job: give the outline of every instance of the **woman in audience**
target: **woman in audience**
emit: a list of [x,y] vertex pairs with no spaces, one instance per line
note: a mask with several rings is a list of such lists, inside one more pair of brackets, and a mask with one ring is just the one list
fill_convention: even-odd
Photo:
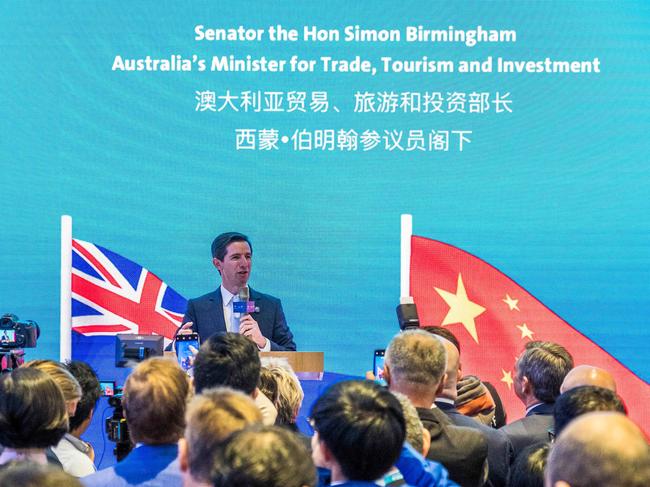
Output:
[[45,450],[57,444],[68,429],[68,419],[65,402],[61,390],[50,376],[40,370],[22,367],[0,377],[0,444],[5,447],[0,457],[0,466],[15,461],[29,460],[43,464],[47,463]]
[[259,388],[272,402],[277,410],[276,424],[279,425],[289,426],[292,430],[297,430],[296,421],[304,397],[304,393],[297,377],[289,365],[283,362],[272,361],[274,362],[264,362],[261,371]]

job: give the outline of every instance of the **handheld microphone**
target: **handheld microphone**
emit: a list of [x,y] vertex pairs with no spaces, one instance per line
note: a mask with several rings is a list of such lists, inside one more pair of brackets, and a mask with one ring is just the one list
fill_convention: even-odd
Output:
[[240,289],[238,295],[239,301],[233,302],[233,312],[240,313],[243,315],[255,312],[259,312],[259,307],[256,307],[254,301],[249,301],[250,297],[250,292],[248,287],[244,287]]

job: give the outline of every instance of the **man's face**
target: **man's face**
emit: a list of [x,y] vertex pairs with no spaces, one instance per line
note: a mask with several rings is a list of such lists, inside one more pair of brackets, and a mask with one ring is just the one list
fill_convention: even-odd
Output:
[[226,254],[222,260],[213,257],[213,263],[220,273],[222,280],[222,285],[232,293],[237,294],[241,288],[245,287],[250,276],[252,264],[252,255],[250,247],[248,243],[244,241],[236,241],[230,243],[226,249]]

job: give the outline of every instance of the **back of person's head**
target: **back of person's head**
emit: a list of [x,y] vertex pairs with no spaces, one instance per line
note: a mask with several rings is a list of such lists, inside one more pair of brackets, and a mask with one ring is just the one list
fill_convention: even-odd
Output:
[[213,480],[214,487],[310,487],[316,485],[316,470],[304,443],[292,432],[276,426],[254,426],[234,433],[218,456],[215,466],[216,473]]
[[51,360],[32,360],[24,364],[24,367],[35,368],[40,370],[51,376],[60,388],[63,394],[67,407],[68,412],[70,416],[74,415],[78,403],[82,396],[82,389],[78,382],[74,377],[62,363]]
[[276,424],[294,424],[303,400],[304,394],[298,378],[289,365],[276,362],[270,362],[262,366],[260,378],[260,390],[269,398],[276,408],[277,412]]
[[138,364],[128,377],[125,383],[123,397],[123,405],[131,438],[135,442],[139,442],[147,444],[162,444],[175,443],[182,436],[185,425],[185,411],[189,393],[189,383],[186,375],[173,359],[154,357],[146,360]]
[[228,388],[206,389],[192,399],[188,406],[186,414],[186,427],[184,439],[180,441],[182,470],[188,470],[193,478],[202,482],[208,482],[212,479],[214,461],[218,450],[226,439],[235,431],[242,429],[248,425],[262,423],[262,416],[259,410],[251,398],[241,392]]
[[549,443],[538,443],[527,447],[518,454],[509,474],[508,487],[544,487],[544,471],[547,461],[550,445]]
[[605,412],[592,412],[580,416],[567,425],[551,448],[545,475],[547,485],[551,487],[592,487],[596,486],[619,487],[646,487],[650,485],[650,449],[647,442],[639,428],[625,416],[619,413]]
[[552,342],[532,341],[527,343],[525,349],[516,362],[517,376],[521,378],[526,377],[532,387],[533,395],[539,400],[550,404],[559,396],[561,385],[566,375],[573,367],[573,360],[569,352],[562,346]]
[[390,373],[390,382],[406,383],[433,388],[437,388],[441,381],[445,372],[446,364],[446,354],[444,346],[436,336],[421,330],[410,330],[398,334],[393,338],[387,348],[385,361]]
[[605,388],[590,386],[581,386],[569,390],[558,397],[554,406],[554,432],[556,436],[560,434],[567,424],[578,416],[591,412],[600,411],[612,411],[626,414],[625,408],[621,400],[615,392]]
[[82,487],[82,483],[78,479],[51,465],[44,465],[29,461],[21,461],[0,470],[0,487]]
[[311,449],[323,448],[323,444],[340,467],[342,473],[348,480],[375,480],[388,471],[397,459],[405,439],[406,427],[401,405],[395,396],[379,385],[369,381],[352,380],[336,383],[322,394],[312,406],[311,417],[315,433]]
[[14,449],[44,449],[58,444],[68,429],[68,418],[65,402],[61,390],[52,378],[46,373],[38,369],[22,367],[0,377],[0,445]]
[[450,330],[448,327],[434,325],[422,327],[422,330],[441,337],[447,340],[453,344],[456,348],[459,354],[461,349],[459,340],[457,338]]
[[194,383],[195,391],[199,394],[203,389],[226,386],[243,392],[252,395],[258,384],[261,365],[258,348],[253,341],[238,333],[214,334],[201,346],[194,363]]
[[101,387],[97,376],[91,366],[84,362],[80,361],[72,361],[66,363],[66,367],[80,385],[82,392],[82,396],[77,406],[75,414],[69,418],[70,431],[74,431],[90,418],[96,406],[98,400],[101,395]]
[[606,388],[616,392],[616,383],[612,374],[608,371],[599,367],[583,364],[575,367],[567,374],[561,386],[561,394],[573,388],[581,386],[593,386]]

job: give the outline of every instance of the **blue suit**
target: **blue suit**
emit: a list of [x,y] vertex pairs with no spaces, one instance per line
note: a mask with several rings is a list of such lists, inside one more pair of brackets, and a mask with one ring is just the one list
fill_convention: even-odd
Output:
[[[255,307],[260,308],[258,312],[251,313],[252,318],[258,323],[262,335],[270,341],[271,351],[295,351],[296,347],[292,334],[288,327],[280,300],[272,296],[260,293],[249,287],[250,300],[255,302]],[[192,330],[199,334],[202,343],[215,333],[222,333],[227,331],[224,319],[221,289],[217,287],[217,290],[194,299],[188,300],[187,309],[182,323],[193,322]]]
[[113,467],[107,468],[80,479],[85,487],[126,487],[130,486],[147,487],[174,487],[182,485],[182,477],[177,460],[178,450],[177,444],[168,444],[164,445],[142,445],[136,448],[123,460]]

